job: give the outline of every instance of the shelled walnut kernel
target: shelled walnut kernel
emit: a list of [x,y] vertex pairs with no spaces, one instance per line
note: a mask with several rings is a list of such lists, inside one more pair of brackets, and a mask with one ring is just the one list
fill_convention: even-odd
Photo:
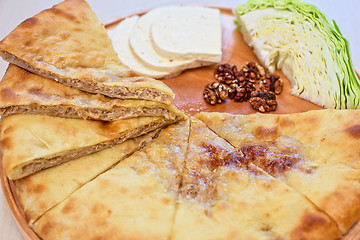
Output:
[[282,80],[278,75],[266,73],[264,68],[258,64],[253,62],[248,62],[239,70],[235,65],[225,64],[221,64],[217,66],[214,72],[214,78],[218,81],[207,85],[204,90],[203,95],[206,102],[212,105],[223,102],[227,97],[237,102],[243,102],[250,99],[251,106],[261,112],[274,111],[277,106],[276,98],[275,94],[280,94],[283,86]]
[[261,112],[266,112],[273,111],[276,109],[277,105],[276,97],[274,93],[265,91],[255,91],[251,93],[250,104],[253,108]]
[[283,84],[282,80],[279,76],[275,74],[271,74],[267,73],[264,79],[260,80],[259,85],[260,89],[264,91],[271,91],[275,93],[277,95],[281,93],[282,91]]
[[213,105],[217,103],[222,103],[227,97],[228,99],[228,90],[226,86],[225,85],[218,82],[214,82],[212,83],[207,85],[204,90],[203,94],[205,101],[212,105]]
[[234,80],[236,80],[238,72],[237,68],[234,64],[234,66],[230,66],[229,64],[221,64],[217,66],[214,73],[214,78],[221,83],[227,84],[231,84]]

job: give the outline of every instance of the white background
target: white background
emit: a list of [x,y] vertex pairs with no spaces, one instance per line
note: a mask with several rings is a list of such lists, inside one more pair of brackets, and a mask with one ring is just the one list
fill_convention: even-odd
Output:
[[[349,41],[354,65],[358,72],[360,68],[360,0],[309,0],[307,1],[314,4],[321,10],[327,14],[330,18],[335,19],[342,33]],[[91,7],[97,13],[99,18],[103,23],[107,23],[118,17],[125,16],[131,13],[164,5],[184,3],[203,3],[211,5],[224,6],[233,7],[240,3],[245,2],[244,0],[176,0],[111,0],[88,0]],[[4,37],[22,21],[28,18],[42,10],[60,2],[55,0],[0,0],[0,40]],[[22,239],[20,232],[17,229],[16,225],[6,204],[2,193],[0,193],[0,240],[18,240]],[[2,77],[6,69],[7,63],[0,59],[0,77]]]

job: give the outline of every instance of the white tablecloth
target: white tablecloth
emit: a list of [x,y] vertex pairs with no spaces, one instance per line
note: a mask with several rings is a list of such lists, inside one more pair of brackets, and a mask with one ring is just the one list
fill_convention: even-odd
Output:
[[[336,0],[311,0],[307,1],[315,4],[320,9],[327,14],[330,18],[335,19],[345,37],[349,40],[354,64],[357,70],[360,70],[360,26],[360,1],[356,0],[346,0],[342,1]],[[90,5],[97,14],[101,21],[105,23],[110,21],[118,17],[127,15],[137,11],[164,5],[183,3],[204,3],[213,5],[232,7],[245,0],[177,0],[159,0],[155,1],[141,0],[89,0]],[[22,21],[44,9],[48,8],[62,0],[16,0],[0,0],[0,21],[2,25],[0,29],[0,40],[4,37]],[[17,227],[5,202],[4,196],[0,192],[0,239],[5,240],[18,240],[22,239],[21,235]],[[0,59],[0,77],[2,77],[8,64]]]

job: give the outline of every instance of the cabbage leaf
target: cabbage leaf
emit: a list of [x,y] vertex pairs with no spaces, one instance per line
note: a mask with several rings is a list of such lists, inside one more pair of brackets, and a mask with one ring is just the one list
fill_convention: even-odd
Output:
[[342,35],[335,21],[331,20],[315,6],[299,0],[250,0],[246,3],[240,5],[234,9],[236,18],[235,23],[249,46],[253,48],[255,53],[261,62],[272,72],[278,67],[289,80],[292,86],[291,94],[303,98],[323,107],[342,109],[359,109],[360,82],[353,67],[348,42]]

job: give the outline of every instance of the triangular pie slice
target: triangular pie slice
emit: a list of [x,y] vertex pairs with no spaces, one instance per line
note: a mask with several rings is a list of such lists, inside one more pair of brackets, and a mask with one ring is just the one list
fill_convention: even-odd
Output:
[[22,205],[27,222],[31,224],[48,210],[62,201],[77,189],[86,183],[107,170],[115,164],[142,147],[148,142],[158,135],[160,130],[156,130],[140,137],[127,140],[125,142],[89,155],[85,156],[39,172],[18,180],[12,181],[17,198]]
[[51,80],[29,72],[12,64],[10,64],[0,84],[0,116],[6,116],[17,113],[32,114],[42,114],[61,117],[76,118],[110,121],[141,116],[162,116],[172,119],[176,117],[176,111],[174,106],[152,101],[142,100],[124,100],[111,98],[98,94],[90,94],[64,85]]
[[248,161],[229,144],[210,130],[199,120],[194,119],[191,124],[188,152],[185,169],[183,176],[173,230],[171,239],[194,239],[325,239],[337,239],[340,235],[337,225],[331,218],[319,210],[303,196],[278,179],[272,177]]
[[67,0],[24,21],[0,42],[0,55],[5,60],[44,77],[52,79],[69,86],[85,91],[123,99],[141,99],[157,101],[169,104],[173,101],[174,97],[173,91],[160,81],[144,77],[138,77],[120,62],[105,29],[86,1],[82,0]]
[[1,148],[3,153],[2,160],[5,171],[9,179],[18,179],[39,171],[88,154],[95,152],[122,142],[130,138],[136,137],[157,129],[162,128],[176,121],[167,119],[160,117],[143,117],[107,122],[64,118],[42,115],[20,114],[16,114],[4,118],[0,124],[0,130]]
[[216,113],[201,113],[195,116],[203,121],[211,129],[230,143],[245,155],[252,162],[273,176],[281,180],[301,193],[335,220],[344,234],[347,230],[360,219],[360,153],[359,149],[360,143],[360,111],[354,110],[333,110],[327,109],[303,113],[279,115],[271,114],[235,115]]
[[122,161],[112,169],[99,176],[76,191],[65,200],[39,218],[33,225],[35,232],[43,239],[133,239],[169,239],[176,205],[177,192],[180,181],[180,174],[183,167],[187,149],[187,143],[189,132],[189,121],[185,120],[170,126],[162,131],[159,136],[144,148]]

